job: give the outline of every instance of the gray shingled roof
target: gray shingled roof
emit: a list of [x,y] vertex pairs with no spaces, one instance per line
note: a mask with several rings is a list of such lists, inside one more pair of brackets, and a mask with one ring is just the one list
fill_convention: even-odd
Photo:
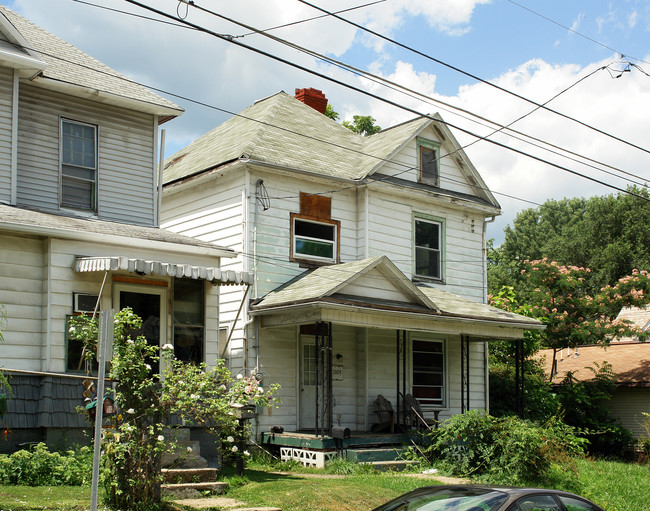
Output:
[[[536,329],[543,327],[541,321],[512,313],[435,288],[424,286],[416,286],[390,262],[386,255],[363,260],[322,267],[305,272],[268,294],[251,306],[251,311],[261,311],[289,305],[328,301],[354,302],[361,307],[365,305],[374,309],[383,307],[390,308],[400,307],[418,313],[436,314],[441,316],[493,321],[507,323],[515,323]],[[382,266],[387,266],[393,271],[399,272],[400,278],[391,278],[391,285],[398,284],[402,285],[406,295],[411,292],[413,300],[409,302],[384,301],[365,297],[355,297],[337,293],[343,291],[346,284],[351,283],[371,268]],[[423,301],[419,297],[420,292],[426,297]]]
[[47,65],[35,82],[46,86],[60,83],[92,89],[110,97],[119,98],[139,103],[144,111],[150,111],[167,117],[180,115],[183,109],[174,103],[162,97],[145,87],[134,82],[72,45],[43,29],[4,6],[0,5],[0,26],[8,22],[20,33],[30,46],[29,50],[37,53]]
[[137,245],[137,240],[148,240],[192,247],[200,247],[232,253],[232,250],[207,242],[159,228],[141,226],[59,215],[7,205],[0,204],[0,230],[4,226],[9,226],[14,229],[22,229],[27,230],[37,228],[41,228],[51,231],[51,235],[65,237],[65,233],[81,232],[119,236],[128,239],[133,239],[133,243]]
[[421,130],[423,126],[432,121],[426,118],[418,118],[383,131],[370,137],[365,137],[353,132],[285,93],[280,92],[252,105],[167,159],[164,180],[166,184],[242,157],[275,165],[340,178],[354,180],[362,179],[382,163],[381,158],[387,158],[409,138]]

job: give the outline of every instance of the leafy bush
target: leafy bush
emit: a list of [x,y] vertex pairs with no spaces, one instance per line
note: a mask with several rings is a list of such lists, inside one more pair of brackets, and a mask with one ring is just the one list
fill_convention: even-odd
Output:
[[633,442],[633,436],[631,432],[624,428],[609,416],[607,404],[610,400],[616,387],[616,376],[613,372],[611,364],[604,362],[601,366],[594,362],[594,367],[586,367],[595,375],[589,380],[577,380],[570,371],[566,377],[557,388],[557,394],[563,410],[563,418],[564,422],[580,431],[580,435],[585,437],[589,442],[588,450],[590,454],[602,456],[619,458],[628,453]]
[[9,455],[0,455],[0,484],[38,486],[77,486],[86,484],[90,482],[92,471],[92,453],[89,447],[83,447],[76,450],[70,450],[63,453],[49,451],[44,443],[39,443],[31,450],[21,450]]
[[431,433],[431,445],[427,450],[427,455],[437,460],[440,467],[454,476],[473,476],[488,478],[493,483],[521,485],[526,484],[539,483],[553,476],[557,464],[563,464],[566,476],[571,478],[571,473],[565,469],[570,466],[571,457],[582,454],[585,441],[574,434],[573,429],[554,418],[542,425],[514,417],[497,418],[476,410],[451,418]]

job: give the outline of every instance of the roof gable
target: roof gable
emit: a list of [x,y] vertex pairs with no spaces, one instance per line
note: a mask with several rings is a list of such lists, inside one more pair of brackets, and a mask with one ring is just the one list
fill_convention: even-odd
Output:
[[47,31],[4,6],[0,5],[0,29],[10,43],[18,44],[19,48],[14,48],[13,53],[26,55],[41,62],[32,68],[27,67],[27,71],[33,71],[37,76],[30,82],[36,85],[67,93],[158,115],[167,119],[180,115],[183,111],[181,107],[129,79],[65,41]]
[[413,304],[432,310],[437,310],[436,305],[423,293],[385,256],[381,256],[363,260],[322,267],[303,273],[291,281],[263,297],[256,305],[260,307],[275,306],[286,303],[293,303],[319,299],[336,295],[348,295],[367,298],[372,297],[394,302]]
[[[388,164],[396,165],[397,172],[389,169],[385,172],[387,176],[400,175],[399,154],[408,144],[413,143],[419,134],[430,127],[438,133],[452,164],[459,166],[458,174],[468,183],[465,189],[472,192],[458,195],[473,200],[477,198],[499,209],[498,203],[439,115],[416,118],[366,137],[354,132],[282,91],[255,103],[167,159],[164,180],[166,185],[240,159],[323,176],[359,182],[375,174]],[[415,183],[423,189],[432,189],[430,185]]]

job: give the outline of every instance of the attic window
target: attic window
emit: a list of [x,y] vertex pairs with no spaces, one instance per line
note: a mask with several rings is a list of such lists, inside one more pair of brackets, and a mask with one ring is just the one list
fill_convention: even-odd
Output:
[[291,260],[312,263],[335,263],[339,260],[340,246],[340,222],[331,219],[331,198],[319,195],[300,193],[300,213],[290,213],[291,225]]
[[417,138],[418,154],[419,182],[435,186],[439,186],[439,168],[440,146],[438,143],[430,140]]

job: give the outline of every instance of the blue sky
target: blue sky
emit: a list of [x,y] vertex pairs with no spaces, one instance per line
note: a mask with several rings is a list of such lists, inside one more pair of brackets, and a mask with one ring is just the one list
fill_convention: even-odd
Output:
[[[554,109],[644,148],[650,148],[650,79],[643,71],[650,73],[650,1],[554,0],[386,0],[342,15],[446,63],[541,103],[590,75],[549,104]],[[116,13],[71,0],[0,0],[36,23],[135,80],[236,113],[259,99],[283,90],[292,94],[295,88],[314,87],[322,90],[344,120],[356,114],[372,114],[383,128],[407,119],[414,115],[203,34]],[[530,111],[533,106],[437,63],[380,40],[338,20],[324,18],[273,31],[275,35],[385,77],[413,89],[505,125]],[[467,153],[503,207],[503,215],[489,227],[488,235],[500,243],[503,229],[520,210],[552,198],[610,194],[614,190],[481,141],[465,148]],[[650,155],[547,112],[537,111],[516,124],[516,129],[595,160],[615,175],[620,170],[636,174],[635,182],[650,182]],[[445,120],[483,136],[490,130],[437,104],[425,103],[386,90],[253,34],[236,40],[256,46],[424,113],[439,111]],[[295,0],[200,0],[195,3],[261,29],[315,16],[316,10]],[[167,156],[227,119],[228,114],[172,97],[187,112],[166,125]],[[623,188],[630,182],[501,134],[494,137],[498,142]],[[186,19],[225,34],[242,35],[246,30],[189,8]],[[122,0],[87,0],[93,4],[150,16],[147,12]],[[362,5],[370,0],[313,0],[328,11]],[[186,8],[176,0],[140,0],[173,14]],[[614,79],[626,62],[616,52],[623,52],[638,67]],[[462,145],[475,141],[470,136],[455,132]]]

